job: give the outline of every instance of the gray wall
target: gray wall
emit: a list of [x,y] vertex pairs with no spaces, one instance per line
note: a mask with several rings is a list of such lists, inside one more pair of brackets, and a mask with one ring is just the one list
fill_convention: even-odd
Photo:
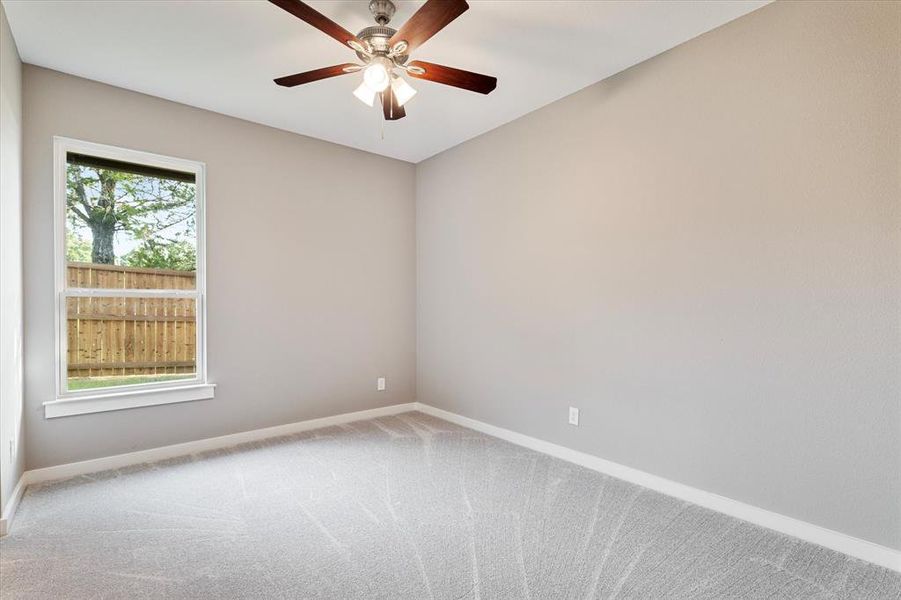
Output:
[[[24,69],[25,327],[25,371],[27,467],[36,468],[414,400],[415,356],[414,165],[404,163],[28,65]],[[216,399],[45,420],[41,403],[54,397],[52,142],[54,134],[201,161],[207,164],[208,304],[208,376],[218,385]],[[376,377],[388,376],[388,391],[376,393]]]
[[[420,401],[887,546],[901,549],[901,219],[899,71],[901,3],[785,2],[771,5],[417,166],[418,320],[418,397]],[[581,427],[566,425],[569,405],[582,408]]]
[[0,509],[5,506],[23,471],[24,463],[22,356],[23,325],[22,244],[22,198],[21,189],[22,167],[22,67],[2,4],[0,4]]

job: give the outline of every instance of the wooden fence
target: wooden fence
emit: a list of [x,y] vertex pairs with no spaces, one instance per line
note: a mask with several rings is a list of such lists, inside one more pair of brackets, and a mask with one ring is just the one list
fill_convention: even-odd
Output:
[[[193,298],[69,297],[67,301],[67,361],[69,377],[173,374],[194,372],[196,368],[196,304]],[[153,289],[195,289],[195,272],[187,272],[83,263],[69,263],[66,268],[69,287]]]

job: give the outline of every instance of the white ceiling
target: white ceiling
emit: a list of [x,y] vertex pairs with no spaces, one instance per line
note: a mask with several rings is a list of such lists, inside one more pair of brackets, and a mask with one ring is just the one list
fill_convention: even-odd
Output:
[[[768,0],[700,1],[468,0],[472,8],[416,51],[415,58],[498,76],[498,87],[489,97],[419,80],[410,81],[420,93],[407,105],[407,118],[383,124],[380,109],[366,107],[351,95],[361,75],[347,75],[287,90],[272,83],[272,78],[356,59],[350,50],[286,12],[262,0],[140,0],[58,1],[2,0],[23,61],[321,139],[416,163],[618,72],[766,4]],[[372,24],[366,0],[309,1],[313,7],[353,32]],[[401,0],[391,25],[399,27],[423,2]]]

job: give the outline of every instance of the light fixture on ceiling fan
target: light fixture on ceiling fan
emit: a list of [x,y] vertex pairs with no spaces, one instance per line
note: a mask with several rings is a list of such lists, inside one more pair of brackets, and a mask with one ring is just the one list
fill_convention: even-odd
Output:
[[355,36],[300,0],[269,0],[269,1],[313,26],[355,51],[362,64],[346,63],[278,78],[274,82],[281,86],[292,87],[331,77],[363,71],[363,80],[353,93],[360,100],[370,106],[374,105],[376,97],[380,97],[385,120],[398,120],[406,115],[404,106],[417,92],[397,71],[406,72],[410,77],[427,80],[484,94],[488,94],[496,88],[497,78],[423,61],[408,62],[409,54],[469,8],[465,0],[428,0],[398,31],[387,26],[396,11],[392,0],[371,0],[368,7],[378,25],[365,28]]

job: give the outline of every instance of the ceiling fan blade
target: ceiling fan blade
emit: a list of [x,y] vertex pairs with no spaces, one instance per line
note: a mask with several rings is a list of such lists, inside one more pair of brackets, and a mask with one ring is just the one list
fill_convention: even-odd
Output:
[[[406,67],[413,67],[407,71],[410,76],[460,88],[483,94],[488,94],[496,88],[498,78],[423,61],[412,61]],[[419,68],[425,71],[419,73]]]
[[392,48],[400,41],[406,42],[406,46],[402,53],[407,54],[422,44],[470,8],[465,0],[428,0],[389,40],[388,47]]
[[355,72],[360,70],[360,66],[352,63],[343,63],[345,64],[336,65],[282,77],[275,79],[274,82],[279,85],[285,87],[292,87],[323,79]]
[[384,92],[380,93],[383,109],[384,118],[389,121],[398,120],[406,116],[405,109],[397,103],[397,99],[390,85]]
[[349,42],[353,42],[361,48],[363,47],[361,41],[353,34],[300,0],[268,0],[273,4],[292,14],[328,35],[343,44],[355,49]]

